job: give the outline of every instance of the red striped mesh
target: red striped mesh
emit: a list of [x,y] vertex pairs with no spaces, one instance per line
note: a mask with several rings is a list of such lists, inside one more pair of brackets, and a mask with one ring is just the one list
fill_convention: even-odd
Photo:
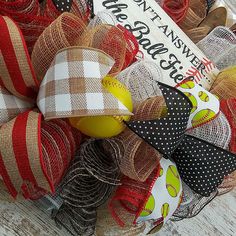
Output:
[[55,119],[57,120],[52,120],[47,122],[45,121],[42,122],[41,136],[42,142],[42,147],[43,159],[45,164],[46,170],[47,175],[54,186],[57,186],[60,182],[71,161],[75,154],[76,149],[80,142],[80,137],[79,133],[74,130],[68,123],[59,119]]
[[123,33],[124,37],[126,41],[126,52],[124,64],[122,69],[124,69],[126,68],[135,61],[135,58],[137,54],[139,51],[139,45],[137,40],[134,35],[125,28],[123,26],[119,25],[117,26]]
[[164,0],[162,4],[162,6],[166,13],[177,23],[181,21],[185,16],[187,13],[189,6],[189,0]]
[[234,153],[236,153],[236,98],[230,98],[232,99],[222,100],[221,103],[221,110],[224,114],[228,120],[230,124],[231,128],[232,135],[230,145],[230,151]]
[[135,223],[139,215],[146,203],[151,193],[152,188],[154,183],[159,175],[160,167],[159,165],[152,173],[149,177],[145,182],[140,182],[136,181],[124,176],[122,180],[122,185],[118,187],[116,191],[109,204],[109,208],[114,219],[120,226],[124,227],[126,224]]

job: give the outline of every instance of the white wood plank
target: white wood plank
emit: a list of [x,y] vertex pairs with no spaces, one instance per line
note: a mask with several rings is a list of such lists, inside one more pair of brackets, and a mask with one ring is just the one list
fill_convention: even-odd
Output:
[[[155,236],[229,236],[236,236],[236,189],[232,192],[214,199],[198,216],[191,219],[188,219],[177,222],[170,222]],[[69,235],[65,230],[57,228],[53,220],[42,210],[33,203],[28,201],[14,203],[4,202],[0,203],[0,236],[65,236]]]

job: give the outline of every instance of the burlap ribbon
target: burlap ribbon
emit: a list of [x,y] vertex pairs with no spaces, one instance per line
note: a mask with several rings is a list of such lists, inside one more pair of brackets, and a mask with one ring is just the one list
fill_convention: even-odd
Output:
[[[4,35],[0,40],[1,44],[0,69],[0,81],[2,101],[0,105],[2,141],[1,158],[1,175],[11,195],[15,198],[21,193],[26,198],[36,199],[49,191],[54,192],[70,162],[80,139],[70,126],[62,120],[50,121],[41,121],[42,114],[47,119],[97,115],[131,115],[128,109],[116,98],[103,88],[101,81],[112,69],[114,64],[117,72],[124,66],[124,60],[120,61],[114,53],[116,61],[110,56],[98,49],[74,47],[64,49],[58,52],[61,49],[80,42],[79,38],[84,39],[86,33],[84,21],[70,13],[64,13],[47,28],[39,38],[34,48],[32,57],[33,67],[30,59],[22,33],[13,20],[8,17],[0,17],[0,28]],[[124,37],[120,41],[125,54],[128,48]],[[32,110],[35,106],[35,100],[38,95],[37,102],[41,113]],[[102,29],[107,29],[107,26],[98,26]],[[34,68],[40,68],[35,75]],[[124,34],[121,30],[117,29],[119,33]],[[19,161],[21,157],[23,161]]]
[[234,66],[235,67],[231,67],[220,72],[220,73],[217,77],[211,89],[211,93],[215,94],[217,96],[222,100],[224,99],[225,100],[233,98],[235,98],[236,90],[236,67]]

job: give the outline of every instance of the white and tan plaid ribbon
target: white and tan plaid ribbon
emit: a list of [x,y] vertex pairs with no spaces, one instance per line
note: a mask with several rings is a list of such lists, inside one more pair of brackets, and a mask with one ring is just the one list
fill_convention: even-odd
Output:
[[6,123],[14,118],[19,114],[29,109],[30,109],[35,105],[31,103],[23,100],[11,94],[8,90],[1,86],[0,87],[0,125],[2,125],[5,123]]
[[40,89],[37,100],[38,107],[46,119],[89,116],[116,115],[132,115],[129,111],[122,103],[103,87],[101,81],[109,72],[114,64],[114,60],[108,55],[98,49],[77,47],[69,47],[58,52],[44,78],[40,86]]

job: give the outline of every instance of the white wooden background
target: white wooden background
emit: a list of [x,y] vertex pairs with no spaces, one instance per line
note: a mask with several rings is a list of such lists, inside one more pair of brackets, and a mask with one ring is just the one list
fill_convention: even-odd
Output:
[[[178,222],[171,222],[164,227],[156,236],[236,236],[236,189],[232,192],[214,199],[199,215],[194,218],[185,220]],[[35,206],[35,204],[31,202],[25,202],[11,203],[5,202],[0,204],[0,236],[70,236],[65,230],[58,229],[55,224],[44,211]]]

